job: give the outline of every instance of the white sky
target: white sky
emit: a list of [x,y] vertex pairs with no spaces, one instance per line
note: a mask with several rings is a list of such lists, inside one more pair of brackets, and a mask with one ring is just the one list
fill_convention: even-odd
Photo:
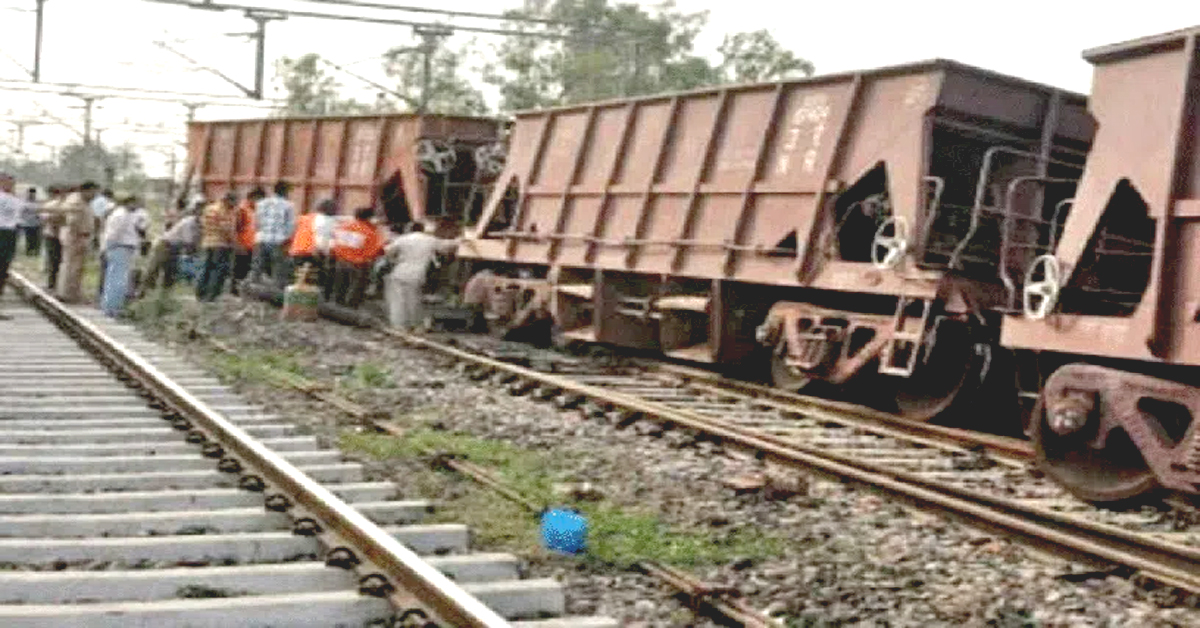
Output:
[[[814,62],[819,74],[943,57],[1086,93],[1090,84],[1090,67],[1080,58],[1083,49],[1200,24],[1200,10],[1177,0],[1142,0],[1134,5],[1073,0],[1012,0],[991,4],[944,0],[808,2],[800,0],[676,0],[681,11],[710,10],[709,26],[699,42],[702,52],[712,53],[724,33],[767,28],[789,48]],[[210,74],[188,70],[188,63],[153,44],[156,39],[189,40],[171,45],[205,64],[212,65],[247,85],[253,81],[253,48],[247,40],[222,36],[252,31],[252,23],[236,12],[218,14],[138,0],[47,0],[42,79],[47,82],[134,87],[235,96],[238,90]],[[273,59],[315,52],[342,65],[378,56],[391,47],[412,41],[408,27],[296,19],[269,25],[267,80],[271,81]],[[109,99],[99,103],[94,122],[105,144],[131,143],[145,148],[144,159],[152,175],[165,175],[167,146],[183,139],[184,108],[176,104]],[[71,141],[74,132],[40,114],[44,110],[77,127],[83,127],[79,99],[0,89],[0,151],[11,151],[16,140],[13,120],[38,119],[48,123],[26,129],[25,148],[31,155],[47,155],[51,147]],[[16,63],[32,66],[35,0],[0,0],[0,79],[17,82],[28,78]],[[494,13],[519,4],[519,0],[388,0],[391,4]],[[264,111],[245,107],[206,107],[197,114],[199,119],[256,117]],[[245,4],[338,12],[344,10],[291,0],[246,0]],[[369,101],[375,90],[348,76],[337,75],[348,90]],[[354,71],[382,80],[377,61],[354,64]],[[426,22],[438,16],[390,13],[392,17]],[[476,20],[454,20],[457,25],[498,25]],[[496,37],[480,35],[481,43],[497,42]]]

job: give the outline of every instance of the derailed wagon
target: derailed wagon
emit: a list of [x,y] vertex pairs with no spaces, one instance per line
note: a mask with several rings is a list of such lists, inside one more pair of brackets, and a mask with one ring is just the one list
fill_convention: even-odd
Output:
[[506,124],[492,118],[401,114],[377,116],[299,117],[198,122],[189,126],[189,151],[191,167],[201,194],[213,199],[230,190],[243,193],[260,186],[268,189],[280,180],[293,186],[291,198],[299,208],[310,208],[324,198],[338,198],[345,212],[361,206],[379,206],[392,224],[402,225],[413,220],[433,221],[452,230],[478,218],[495,178],[504,165],[503,133]]
[[1027,219],[1009,231],[1010,246],[999,247],[1004,212],[1030,217],[1072,195],[1072,185],[1040,184],[1078,175],[1093,133],[1083,97],[944,60],[784,83],[749,86],[519,114],[511,138],[509,163],[479,226],[461,255],[535,273],[536,278],[497,278],[492,315],[500,324],[521,322],[540,306],[567,338],[661,350],[669,356],[714,363],[738,362],[767,351],[776,383],[796,390],[815,380],[879,390],[881,383],[893,388],[896,410],[916,419],[928,419],[955,404],[980,379],[983,348],[997,341],[995,309],[1006,303],[1002,268],[1021,272],[1023,260],[1035,252],[1018,241],[1033,242],[1046,231]]
[[1123,500],[1163,486],[1195,492],[1200,484],[1200,438],[1191,427],[1200,398],[1188,379],[1200,363],[1196,271],[1197,167],[1193,132],[1197,98],[1196,29],[1089,52],[1097,72],[1090,102],[1083,96],[944,60],[803,80],[608,102],[519,114],[511,136],[509,160],[478,226],[459,254],[495,273],[476,277],[488,287],[487,316],[499,331],[548,320],[561,338],[657,350],[677,358],[723,364],[768,363],[777,385],[798,390],[821,380],[870,396],[887,395],[891,409],[915,421],[947,416],[969,406],[976,421],[1026,419],[1046,470],[1075,493],[1096,501]]

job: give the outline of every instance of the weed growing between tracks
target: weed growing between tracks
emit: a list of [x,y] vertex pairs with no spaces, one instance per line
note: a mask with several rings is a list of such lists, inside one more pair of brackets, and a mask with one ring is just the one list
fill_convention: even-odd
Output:
[[303,376],[304,371],[295,352],[273,351],[250,349],[234,354],[218,354],[211,356],[211,363],[221,377],[236,380],[251,381],[261,383],[273,383],[271,373],[281,371]]
[[[756,560],[781,554],[784,540],[761,531],[743,528],[728,534],[670,527],[655,514],[624,507],[603,499],[596,501],[570,496],[557,488],[567,476],[558,459],[502,442],[417,426],[400,437],[348,432],[344,433],[340,444],[345,450],[364,453],[380,460],[412,459],[433,451],[462,457],[497,474],[505,484],[537,504],[575,507],[587,516],[589,523],[589,550],[585,559],[626,569],[638,561],[650,560],[684,568],[708,565],[718,565],[740,560]],[[452,519],[467,522],[489,542],[496,542],[524,552],[538,551],[538,521],[522,509],[485,488],[448,473],[430,470],[422,482],[443,496],[439,513]]]

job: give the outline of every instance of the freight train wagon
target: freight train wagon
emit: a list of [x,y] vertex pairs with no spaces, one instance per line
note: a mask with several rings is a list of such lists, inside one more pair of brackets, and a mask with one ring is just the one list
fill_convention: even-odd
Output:
[[485,315],[501,331],[549,320],[558,339],[610,343],[713,364],[769,367],[777,385],[795,390],[828,383],[861,397],[885,395],[892,410],[914,421],[968,414],[976,423],[1025,421],[1046,471],[1076,494],[1095,501],[1118,501],[1164,487],[1195,492],[1200,484],[1200,437],[1191,426],[1200,406],[1194,366],[1200,365],[1200,171],[1193,131],[1199,104],[1196,29],[1087,52],[1095,69],[1091,98],[945,60],[778,83],[749,85],[521,113],[511,133],[508,161],[480,221],[458,253],[491,273],[475,275],[489,289]]
[[202,194],[211,199],[231,190],[244,194],[258,185],[268,190],[279,180],[293,185],[291,198],[299,208],[311,208],[323,198],[337,198],[344,213],[361,206],[380,206],[392,224],[402,225],[413,220],[424,220],[451,231],[478,218],[493,182],[504,163],[503,122],[488,118],[398,114],[390,115],[305,118],[283,118],[198,122],[189,126],[190,169]]

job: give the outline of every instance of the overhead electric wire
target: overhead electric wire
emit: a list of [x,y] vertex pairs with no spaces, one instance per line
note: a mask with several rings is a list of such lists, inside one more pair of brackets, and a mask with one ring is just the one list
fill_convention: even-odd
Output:
[[[201,101],[206,106],[231,106],[273,109],[283,101],[270,100],[269,104],[249,99],[244,96],[158,90],[145,88],[104,86],[73,83],[54,83],[9,79],[0,79],[0,91],[24,91],[71,96],[92,95],[100,97],[178,103],[183,99],[191,99]],[[109,93],[82,94],[74,90],[85,90],[95,92],[115,92]]]
[[415,13],[423,13],[443,15],[450,17],[458,17],[507,21],[516,21],[561,26],[573,26],[571,22],[541,18],[510,16],[505,15],[452,10],[446,10],[427,7],[417,7],[406,5],[397,5],[359,0],[297,0],[303,2],[341,6],[387,10]]
[[[620,36],[616,33],[596,32],[582,37],[577,35],[542,31],[520,30],[474,26],[465,26],[432,22],[427,22],[390,18],[329,13],[237,4],[224,4],[205,0],[199,3],[189,0],[145,0],[154,3],[217,11],[243,11],[280,16],[407,26],[417,29],[438,29],[515,37],[531,37],[564,41],[594,41],[601,37],[608,42],[636,41],[638,37]],[[437,11],[442,14],[448,14],[452,17],[455,12]]]

